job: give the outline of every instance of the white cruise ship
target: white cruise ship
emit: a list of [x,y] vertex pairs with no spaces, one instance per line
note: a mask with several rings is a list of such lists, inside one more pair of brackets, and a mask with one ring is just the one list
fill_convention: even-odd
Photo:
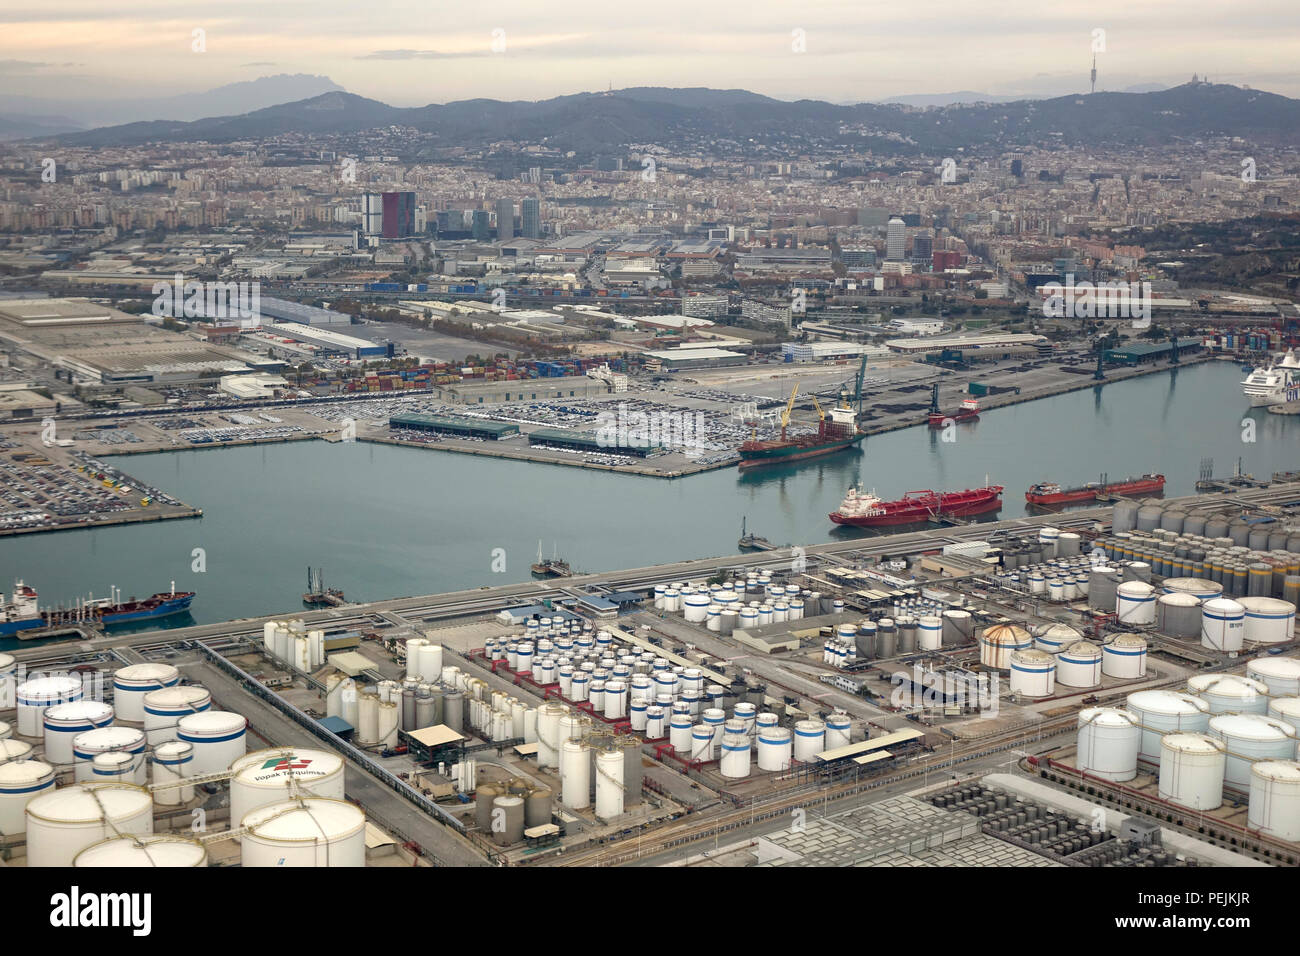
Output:
[[1295,350],[1290,350],[1267,365],[1256,369],[1241,383],[1243,392],[1250,400],[1252,407],[1269,406],[1300,400],[1300,359]]

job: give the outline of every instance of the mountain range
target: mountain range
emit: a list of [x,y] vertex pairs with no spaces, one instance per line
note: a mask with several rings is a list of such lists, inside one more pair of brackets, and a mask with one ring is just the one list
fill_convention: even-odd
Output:
[[1300,100],[1224,84],[1194,82],[1159,91],[1082,94],[1045,99],[922,107],[883,103],[836,105],[815,100],[783,101],[742,90],[638,88],[563,96],[534,102],[479,99],[402,109],[340,90],[234,115],[212,116],[192,121],[166,120],[133,123],[65,134],[57,138],[71,145],[110,146],[189,141],[230,142],[288,133],[349,135],[392,126],[412,127],[443,145],[479,145],[500,141],[539,142],[580,153],[614,151],[627,145],[713,143],[743,151],[751,141],[767,144],[854,142],[880,149],[929,151],[1026,144],[1153,146],[1228,135],[1264,144],[1300,144]]

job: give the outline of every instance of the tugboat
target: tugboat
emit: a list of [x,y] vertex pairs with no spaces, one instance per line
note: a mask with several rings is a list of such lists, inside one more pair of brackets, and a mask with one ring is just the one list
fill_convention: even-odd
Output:
[[539,541],[537,562],[531,565],[532,573],[539,576],[567,577],[571,576],[571,568],[567,562],[553,555],[551,559],[542,559],[542,543]]
[[932,388],[931,406],[929,411],[928,422],[930,428],[934,429],[943,428],[948,421],[958,422],[979,420],[981,410],[978,401],[974,398],[966,398],[956,410],[949,412],[942,412],[939,407],[939,386],[936,382]]

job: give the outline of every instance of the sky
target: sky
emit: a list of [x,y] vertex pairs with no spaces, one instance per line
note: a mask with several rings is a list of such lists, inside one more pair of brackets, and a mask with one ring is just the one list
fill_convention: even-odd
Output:
[[742,88],[784,99],[811,98],[847,103],[906,95],[970,90],[1002,95],[1058,95],[1086,90],[1094,43],[1098,45],[1098,90],[1185,82],[1194,74],[1300,97],[1300,4],[1293,0],[948,0],[926,3],[873,0],[604,0],[476,2],[385,0],[139,0],[108,3],[103,0],[0,0],[0,92],[49,99],[158,96],[194,92],[279,73],[322,74],[352,92],[402,107],[479,97],[530,100],[589,90],[638,86]]

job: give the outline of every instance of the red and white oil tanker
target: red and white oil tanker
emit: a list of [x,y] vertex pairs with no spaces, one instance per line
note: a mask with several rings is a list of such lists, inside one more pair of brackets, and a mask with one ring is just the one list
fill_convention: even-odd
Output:
[[964,517],[1000,510],[1003,486],[989,485],[984,487],[956,492],[910,491],[898,500],[885,501],[873,493],[865,493],[856,488],[851,488],[837,511],[830,514],[830,519],[837,524],[861,527],[874,527],[927,521],[932,516]]

